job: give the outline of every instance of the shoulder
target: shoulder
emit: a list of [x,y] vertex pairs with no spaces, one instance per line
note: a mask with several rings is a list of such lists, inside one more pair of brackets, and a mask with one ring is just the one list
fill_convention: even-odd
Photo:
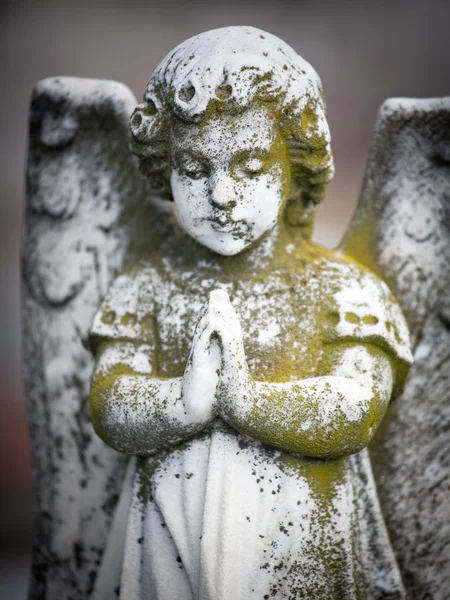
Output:
[[336,253],[331,253],[312,264],[319,275],[323,296],[321,304],[325,319],[328,325],[330,341],[338,341],[357,342],[375,345],[383,349],[393,360],[396,367],[399,387],[401,386],[412,360],[408,327],[400,306],[385,282],[363,266]]
[[126,269],[115,278],[95,315],[90,332],[90,340],[91,348],[95,349],[100,341],[107,339],[122,339],[149,342],[153,335],[154,293],[161,285],[159,273],[155,267],[146,263],[140,263]]

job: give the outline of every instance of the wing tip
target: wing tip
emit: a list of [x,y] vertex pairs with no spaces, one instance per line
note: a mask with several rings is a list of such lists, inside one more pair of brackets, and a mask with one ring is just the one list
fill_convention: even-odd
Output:
[[403,118],[409,116],[440,111],[450,111],[450,95],[444,97],[422,98],[394,97],[386,99],[381,105],[378,114],[378,118],[385,119],[391,117]]
[[106,80],[65,76],[54,76],[41,79],[35,84],[32,94],[32,102],[35,106],[42,98],[46,103],[57,104],[69,101],[72,107],[98,106],[104,104],[106,100],[118,107],[119,112],[123,112],[124,108],[130,114],[138,102],[137,101],[132,91],[123,83],[111,80]]

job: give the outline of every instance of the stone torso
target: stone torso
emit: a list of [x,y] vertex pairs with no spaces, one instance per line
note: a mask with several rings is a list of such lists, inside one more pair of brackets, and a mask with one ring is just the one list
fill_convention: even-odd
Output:
[[158,348],[158,374],[162,376],[181,376],[185,366],[198,314],[210,291],[219,288],[226,290],[242,324],[246,354],[250,370],[255,379],[266,381],[285,381],[314,376],[322,353],[321,349],[324,333],[319,324],[322,318],[323,307],[314,302],[320,282],[304,268],[297,273],[290,273],[284,268],[267,273],[264,279],[257,277],[235,283],[222,282],[220,277],[203,277],[199,274],[172,272],[170,281],[164,282],[155,297],[155,330]]
[[[364,576],[356,556],[366,556],[365,533],[361,524],[366,506],[355,486],[357,465],[350,456],[328,461],[296,457],[242,436],[218,421],[196,438],[140,461],[134,485],[131,519],[128,526],[122,589],[123,598],[138,600],[150,585],[157,600],[170,600],[181,597],[201,600],[269,597],[276,592],[280,598],[364,598]],[[255,380],[273,382],[298,380],[327,374],[326,346],[342,343],[373,343],[401,361],[404,334],[397,307],[385,285],[357,265],[320,249],[312,255],[286,256],[273,268],[232,279],[221,270],[198,262],[195,270],[187,268],[182,259],[165,257],[150,264],[137,265],[117,278],[91,329],[94,343],[103,340],[136,340],[151,349],[151,376],[177,377],[183,374],[199,312],[211,290],[225,288],[242,324],[246,356],[251,373]],[[136,539],[142,540],[139,549],[144,561],[139,570],[127,571],[127,565],[135,564]],[[245,569],[236,568],[235,549],[240,548]],[[170,572],[170,584],[154,574],[163,570]],[[162,547],[167,555],[164,564],[158,564]],[[248,565],[257,576],[248,580]],[[370,471],[364,475],[371,486]],[[390,585],[396,588],[396,574]]]

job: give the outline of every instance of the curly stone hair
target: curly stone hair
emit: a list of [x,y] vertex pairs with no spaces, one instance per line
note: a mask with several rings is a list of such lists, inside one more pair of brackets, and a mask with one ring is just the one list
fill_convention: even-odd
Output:
[[285,211],[286,219],[291,225],[306,226],[311,224],[315,207],[324,197],[326,185],[333,175],[333,160],[330,145],[330,135],[325,113],[325,102],[319,77],[312,67],[277,37],[252,27],[229,27],[206,32],[189,39],[178,46],[160,63],[147,86],[143,103],[137,106],[130,120],[131,138],[131,149],[139,158],[141,171],[149,178],[155,194],[163,199],[172,200],[170,177],[171,166],[170,135],[171,124],[174,119],[198,123],[212,114],[223,112],[241,112],[256,104],[264,105],[273,115],[287,144],[291,170],[291,189]]

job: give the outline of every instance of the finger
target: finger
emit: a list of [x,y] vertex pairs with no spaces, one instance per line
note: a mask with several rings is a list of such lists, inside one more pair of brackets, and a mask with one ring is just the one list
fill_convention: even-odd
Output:
[[219,305],[221,303],[225,304],[230,303],[228,293],[224,290],[220,288],[216,288],[209,293],[209,302],[212,303]]
[[231,327],[240,329],[240,324],[239,319],[230,301],[228,294],[224,290],[218,289],[212,291],[209,296],[208,314],[209,314],[211,320],[210,322],[215,324],[223,329],[224,324],[227,328]]
[[198,324],[194,336],[190,353],[190,357],[201,360],[204,360],[205,356],[210,353],[210,349],[214,346],[218,346],[220,353],[222,350],[222,335],[214,325],[210,320],[205,319],[203,322]]
[[222,360],[222,344],[220,336],[214,331],[210,336],[209,340],[208,353],[217,364],[220,367]]

